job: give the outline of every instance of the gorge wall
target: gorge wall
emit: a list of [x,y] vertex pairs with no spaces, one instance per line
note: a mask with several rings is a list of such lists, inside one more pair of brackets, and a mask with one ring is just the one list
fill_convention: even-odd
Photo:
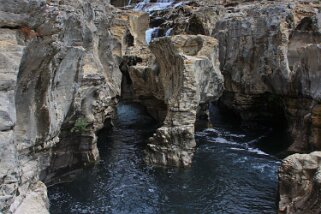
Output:
[[[221,104],[239,114],[243,120],[257,123],[286,121],[293,140],[288,152],[310,153],[321,148],[321,6],[319,1],[199,1],[173,2],[164,10],[153,10],[152,4],[144,4],[138,11],[131,7],[117,8],[108,3],[123,7],[126,1],[84,0],[24,0],[14,1],[0,0],[0,77],[0,210],[5,213],[48,213],[48,202],[45,184],[49,185],[71,179],[84,167],[92,165],[99,159],[95,133],[104,126],[111,125],[114,109],[119,98],[132,100],[142,103],[153,117],[159,121],[160,127],[151,139],[146,150],[146,161],[151,164],[164,165],[187,166],[191,164],[195,143],[194,136],[195,122],[201,115],[206,117],[207,103],[218,100]],[[320,156],[318,151],[310,154],[294,155],[286,158],[280,170],[280,213],[320,213]],[[148,30],[152,33],[147,37]]]
[[117,101],[117,97],[120,93],[121,76],[116,58],[112,53],[120,48],[114,40],[109,31],[113,8],[106,1],[46,1],[42,0],[28,1],[10,1],[2,0],[0,4],[1,50],[1,123],[0,141],[1,145],[0,178],[0,211],[7,213],[43,213],[48,212],[48,203],[45,183],[50,184],[66,177],[66,172],[72,173],[74,169],[93,164],[98,160],[95,131],[103,127],[105,119],[112,117],[113,107]]

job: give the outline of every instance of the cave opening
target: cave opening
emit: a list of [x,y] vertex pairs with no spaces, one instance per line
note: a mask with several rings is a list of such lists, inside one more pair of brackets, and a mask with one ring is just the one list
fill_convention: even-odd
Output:
[[[210,117],[211,123],[215,126],[228,126],[232,129],[237,130],[242,130],[248,133],[255,133],[261,136],[259,141],[253,143],[263,151],[269,154],[275,155],[280,158],[283,158],[289,155],[287,150],[293,142],[290,132],[289,124],[283,97],[268,93],[257,95],[246,96],[233,94],[234,93],[225,92],[221,98],[216,102],[211,104],[209,108],[210,110]],[[242,96],[241,98],[236,96]]]
[[[109,142],[114,143],[115,139],[113,139],[113,135],[126,135],[129,133],[136,132],[146,132],[146,136],[155,131],[158,126],[157,122],[148,112],[145,106],[139,103],[128,100],[121,100],[117,105],[114,119],[106,121],[104,128],[100,130],[97,134],[98,138],[97,144],[100,154],[100,156],[103,160],[105,156],[106,158],[106,153],[110,147]],[[147,141],[141,141],[137,146],[141,147],[141,150],[143,150],[145,145],[146,145]],[[145,137],[145,133],[143,134]]]

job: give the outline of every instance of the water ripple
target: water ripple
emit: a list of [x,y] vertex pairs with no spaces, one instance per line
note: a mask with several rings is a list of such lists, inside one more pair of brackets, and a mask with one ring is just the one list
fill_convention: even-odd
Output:
[[145,116],[143,111],[136,106],[120,104],[118,114],[118,119],[113,133],[99,138],[102,160],[98,166],[93,169],[86,171],[72,183],[59,185],[49,188],[50,208],[51,213],[113,213],[117,214],[124,213],[182,213],[249,214],[276,213],[277,170],[280,163],[278,159],[262,151],[252,143],[260,140],[260,136],[249,135],[245,132],[235,132],[228,129],[213,128],[196,133],[196,138],[199,143],[191,168],[186,169],[168,168],[156,168],[146,166],[143,161],[143,150],[147,140],[155,128],[150,125],[154,122]]

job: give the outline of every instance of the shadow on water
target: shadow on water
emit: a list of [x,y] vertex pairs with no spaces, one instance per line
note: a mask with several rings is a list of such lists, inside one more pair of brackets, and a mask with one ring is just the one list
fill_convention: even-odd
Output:
[[[260,133],[245,131],[233,121],[215,119],[213,128],[202,131],[196,133],[196,138],[199,143],[194,158],[192,167],[186,169],[166,168],[155,168],[146,166],[143,161],[143,150],[149,137],[157,127],[154,122],[138,104],[120,103],[118,109],[114,127],[112,131],[102,131],[99,136],[99,148],[101,156],[101,161],[95,168],[85,171],[73,183],[62,184],[49,188],[50,208],[51,213],[182,213],[252,213],[276,213],[277,175],[277,170],[280,163],[278,158],[261,150],[258,145],[265,137],[270,135],[268,131],[264,136]],[[215,108],[210,110],[217,116],[218,112]]]
[[[231,137],[233,142],[233,137],[235,134],[244,135],[243,140],[237,139],[237,143],[244,143],[245,146],[249,147],[254,147],[259,149],[266,153],[273,155],[279,158],[284,158],[285,150],[289,147],[291,143],[291,138],[287,126],[284,121],[287,119],[283,118],[280,118],[281,121],[277,121],[273,123],[268,124],[258,123],[245,122],[236,114],[231,111],[225,109],[214,103],[211,103],[209,109],[211,125],[212,123],[214,128],[211,133],[215,132],[222,134],[228,132],[233,133]],[[225,138],[229,138],[227,135]]]

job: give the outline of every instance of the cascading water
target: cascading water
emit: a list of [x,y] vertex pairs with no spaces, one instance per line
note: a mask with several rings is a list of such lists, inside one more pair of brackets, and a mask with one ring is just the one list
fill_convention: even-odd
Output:
[[[175,0],[158,0],[157,2],[151,3],[150,0],[145,0],[141,2],[140,2],[136,5],[134,9],[138,11],[143,11],[151,13],[151,12],[159,10],[163,10],[170,7],[176,7]],[[152,27],[154,28],[149,28],[145,33],[145,39],[147,44],[149,45],[153,38],[155,38],[159,36],[159,28],[157,27]],[[170,28],[165,34],[165,36],[169,36],[171,32]]]
[[167,30],[165,34],[165,36],[171,36],[172,32],[173,32],[173,28],[171,28]]
[[149,12],[151,12],[159,10],[163,10],[170,7],[174,6],[175,2],[175,0],[158,0],[158,1],[153,3],[148,0],[144,0],[144,1],[137,3],[137,4],[134,9],[135,10]]
[[158,27],[154,27],[156,28],[151,28],[146,31],[145,34],[145,39],[147,44],[149,45],[152,39],[156,37],[157,37],[159,29]]

